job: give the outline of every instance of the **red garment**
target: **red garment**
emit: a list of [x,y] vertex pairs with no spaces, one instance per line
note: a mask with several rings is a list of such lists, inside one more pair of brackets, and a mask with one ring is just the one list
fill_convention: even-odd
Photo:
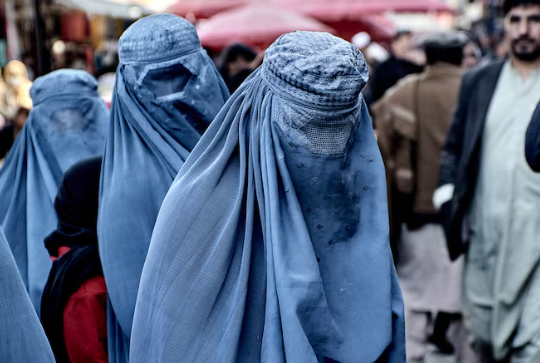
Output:
[[58,257],[52,256],[50,256],[51,261],[54,261],[62,256],[66,253],[69,252],[70,248],[68,247],[59,247],[58,250]]
[[97,276],[86,281],[70,298],[64,310],[63,318],[64,324],[64,337],[66,347],[71,363],[108,363],[107,344],[107,291],[104,276]]

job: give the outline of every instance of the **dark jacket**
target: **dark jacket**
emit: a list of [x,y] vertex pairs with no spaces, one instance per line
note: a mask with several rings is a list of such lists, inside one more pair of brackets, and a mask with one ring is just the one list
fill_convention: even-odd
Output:
[[0,129],[0,159],[6,157],[13,144],[15,139],[15,135],[13,125],[11,123],[4,127],[5,128]]
[[380,99],[385,94],[387,90],[396,85],[399,80],[410,74],[423,72],[423,67],[414,64],[406,60],[396,58],[393,54],[388,59],[379,65],[374,72],[370,83],[371,91],[371,102],[374,103]]
[[526,144],[525,148],[526,158],[529,165],[535,172],[540,172],[540,103],[536,109],[534,113],[526,134]]
[[472,200],[479,172],[481,144],[487,113],[503,67],[504,61],[498,61],[470,71],[463,77],[458,104],[448,136],[442,153],[439,180],[439,185],[454,184],[455,188],[453,199],[444,205],[441,211],[443,223],[446,232],[448,248],[451,260],[457,259],[466,249],[468,227],[465,222],[465,218]]

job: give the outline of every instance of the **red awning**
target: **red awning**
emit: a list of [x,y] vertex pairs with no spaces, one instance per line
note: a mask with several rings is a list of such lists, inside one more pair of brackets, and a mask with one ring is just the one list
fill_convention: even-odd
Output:
[[372,41],[383,43],[388,43],[395,33],[397,29],[392,20],[381,14],[374,15],[367,15],[354,20],[325,21],[325,24],[336,30],[337,35],[348,41],[351,41],[354,35],[360,32],[365,32],[369,34]]
[[167,10],[170,12],[184,17],[190,13],[197,18],[208,18],[222,11],[231,9],[235,7],[256,3],[265,2],[270,2],[284,7],[293,10],[310,15],[322,21],[355,20],[359,17],[367,14],[382,13],[389,11],[404,12],[453,11],[448,6],[439,0],[265,0],[179,0]]
[[252,0],[179,0],[169,8],[168,12],[185,17],[190,13],[198,19],[200,18],[205,19],[210,17],[222,11],[236,7],[246,5],[252,2]]
[[330,21],[349,20],[357,20],[370,14],[381,14],[389,11],[400,12],[435,12],[452,11],[452,9],[442,2],[438,0],[271,0],[286,8],[304,13],[324,22]]
[[210,48],[221,49],[234,42],[241,42],[253,46],[264,48],[268,46],[281,35],[290,32],[297,30],[320,31],[335,33],[333,29],[310,17],[292,12],[271,4],[262,2],[252,4],[222,12],[205,21],[199,22],[197,29],[202,45]]

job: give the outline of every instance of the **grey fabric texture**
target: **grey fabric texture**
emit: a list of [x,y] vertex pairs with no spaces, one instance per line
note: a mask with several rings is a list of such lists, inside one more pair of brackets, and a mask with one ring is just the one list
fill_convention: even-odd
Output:
[[187,21],[171,14],[162,14],[143,18],[135,23],[122,35],[119,45],[120,63],[117,73],[111,113],[111,122],[103,160],[100,189],[100,207],[98,221],[99,250],[110,301],[108,312],[109,338],[109,359],[111,363],[127,361],[131,328],[140,277],[157,215],[164,197],[184,161],[210,123],[229,96],[226,86],[207,54],[201,47],[194,27]]
[[389,246],[385,172],[361,91],[367,80],[367,69],[363,56],[353,45],[326,33],[297,32],[281,36],[267,51],[263,65],[248,78],[222,109],[180,170],[164,201],[157,220],[141,280],[132,333],[131,362],[256,362],[405,362],[403,304]]
[[91,75],[83,71],[73,70],[59,70],[39,78],[34,82],[31,92],[34,106],[29,115],[27,122],[18,136],[0,172],[0,224],[3,229],[35,308],[39,311],[42,291],[46,283],[51,265],[49,254],[44,245],[44,238],[56,228],[57,219],[54,207],[54,201],[64,172],[78,161],[94,156],[102,155],[109,113],[106,106],[97,93],[97,82]]
[[0,229],[0,352],[0,363],[54,363],[55,359],[50,347],[48,341],[27,293],[14,259],[1,228]]

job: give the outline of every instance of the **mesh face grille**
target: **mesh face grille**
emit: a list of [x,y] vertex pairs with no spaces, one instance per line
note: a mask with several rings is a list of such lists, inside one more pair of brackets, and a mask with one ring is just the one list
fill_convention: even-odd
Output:
[[311,153],[316,155],[333,156],[341,156],[345,154],[352,136],[355,134],[361,114],[361,108],[358,107],[351,110],[337,113],[311,110],[304,107],[281,100],[277,105],[275,116],[273,120],[279,127],[284,135],[288,135],[288,139],[299,146],[303,146]]
[[348,123],[341,125],[332,125],[317,123],[309,123],[311,124],[306,124],[302,131],[304,131],[308,142],[309,148],[311,151],[317,154],[332,155],[340,155],[344,153],[353,129],[353,123]]

